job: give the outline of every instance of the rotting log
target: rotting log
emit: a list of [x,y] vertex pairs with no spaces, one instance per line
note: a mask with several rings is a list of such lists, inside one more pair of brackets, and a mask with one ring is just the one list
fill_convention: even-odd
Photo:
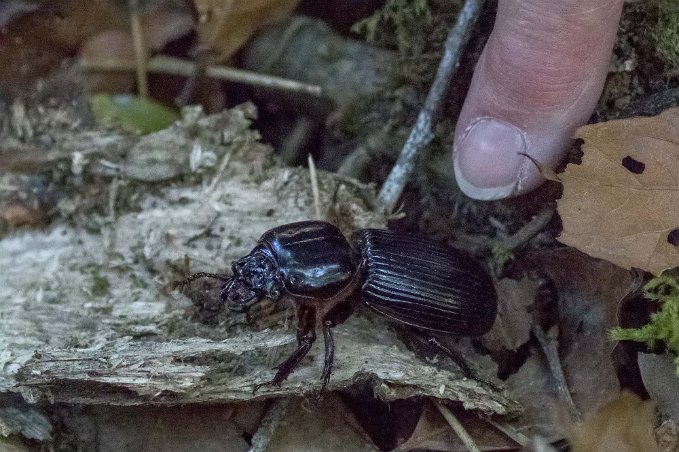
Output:
[[[315,210],[306,169],[281,167],[271,155],[269,148],[259,143],[241,108],[210,117],[196,116],[154,136],[143,137],[144,146],[133,146],[112,164],[122,170],[123,180],[111,185],[111,208],[108,217],[54,224],[44,230],[17,233],[0,240],[0,296],[3,306],[0,318],[0,392],[20,392],[29,401],[123,405],[222,402],[317,392],[322,368],[322,344],[315,345],[310,356],[280,388],[266,386],[253,396],[253,385],[269,380],[277,363],[295,346],[292,329],[274,328],[258,332],[244,327],[200,325],[188,318],[189,298],[170,289],[171,281],[181,277],[180,270],[188,260],[191,271],[228,271],[231,261],[249,252],[261,233],[278,224],[313,218]],[[336,366],[328,389],[340,389],[360,381],[371,383],[376,396],[386,400],[418,396],[429,396],[461,402],[466,408],[501,414],[517,411],[517,405],[494,387],[436,367],[406,350],[391,329],[380,319],[355,316],[336,328]],[[385,216],[373,210],[374,190],[334,174],[319,172],[321,213],[347,233],[356,228],[385,226]],[[218,170],[196,167],[196,148],[215,154]],[[155,185],[137,180],[154,171],[173,177],[155,177]],[[103,166],[92,156],[91,171]],[[162,165],[166,160],[176,165],[170,172]]]

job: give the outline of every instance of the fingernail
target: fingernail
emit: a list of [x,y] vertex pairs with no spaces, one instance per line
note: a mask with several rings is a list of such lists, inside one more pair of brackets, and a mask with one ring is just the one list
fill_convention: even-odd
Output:
[[490,200],[506,198],[518,193],[523,172],[529,159],[522,155],[528,152],[524,133],[514,125],[492,118],[484,118],[478,120],[470,126],[454,149],[454,167],[456,179],[461,190],[470,197],[481,200]]

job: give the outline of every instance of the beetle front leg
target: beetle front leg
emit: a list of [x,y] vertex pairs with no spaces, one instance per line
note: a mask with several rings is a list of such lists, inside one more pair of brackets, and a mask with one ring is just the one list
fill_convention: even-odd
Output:
[[299,306],[297,313],[297,330],[296,334],[298,345],[301,345],[303,339],[310,331],[315,329],[316,315],[316,309],[312,308],[308,306]]
[[297,316],[298,320],[297,337],[298,347],[288,359],[278,366],[278,369],[273,379],[266,383],[256,385],[254,389],[255,393],[261,387],[265,385],[271,385],[280,386],[283,381],[290,375],[308,353],[316,339],[315,327],[316,309],[304,306],[299,308]]
[[280,365],[273,379],[266,383],[256,385],[254,391],[256,392],[261,386],[270,385],[280,386],[283,381],[286,380],[307,354],[316,339],[316,335],[314,330],[312,330],[301,338],[298,348],[293,353],[289,358]]
[[331,375],[334,359],[334,342],[331,329],[334,325],[331,321],[327,320],[323,324],[323,330],[325,345],[325,352],[323,372],[321,378],[322,383],[321,392],[325,391]]

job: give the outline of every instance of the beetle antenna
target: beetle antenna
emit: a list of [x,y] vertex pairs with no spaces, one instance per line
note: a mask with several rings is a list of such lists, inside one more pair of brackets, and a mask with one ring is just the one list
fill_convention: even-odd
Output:
[[172,283],[172,291],[178,288],[183,288],[190,285],[195,280],[203,278],[207,278],[218,279],[222,281],[228,281],[234,278],[233,277],[223,274],[210,273],[202,272],[192,274],[185,279],[180,281],[176,281]]

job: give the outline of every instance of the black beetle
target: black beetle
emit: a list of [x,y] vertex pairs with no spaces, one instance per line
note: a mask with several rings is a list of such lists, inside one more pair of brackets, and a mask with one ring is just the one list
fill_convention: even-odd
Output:
[[490,329],[496,317],[497,299],[493,282],[487,271],[466,253],[426,239],[375,229],[359,230],[352,235],[350,244],[338,228],[328,222],[305,221],[278,226],[265,232],[251,253],[232,263],[233,276],[197,272],[174,286],[183,286],[198,278],[208,277],[224,280],[221,297],[229,309],[242,312],[264,297],[277,301],[287,296],[295,300],[297,307],[297,349],[278,369],[273,379],[266,384],[279,385],[290,375],[310,349],[316,338],[316,327],[322,326],[325,342],[325,358],[322,376],[323,388],[328,384],[334,359],[334,346],[331,329],[346,320],[358,299],[376,311],[395,320],[424,329],[467,336],[482,335]]

